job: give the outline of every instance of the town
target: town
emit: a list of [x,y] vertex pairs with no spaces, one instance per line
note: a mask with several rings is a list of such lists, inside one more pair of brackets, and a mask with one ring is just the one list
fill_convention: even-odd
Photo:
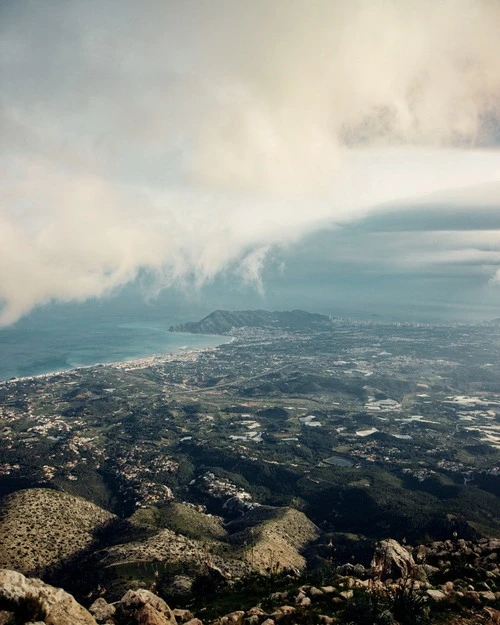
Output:
[[[21,486],[48,485],[86,498],[121,515],[142,507],[161,506],[173,500],[203,505],[218,514],[234,515],[237,507],[223,505],[234,496],[243,509],[249,504],[287,505],[294,501],[317,523],[331,529],[375,535],[386,531],[418,537],[428,531],[441,513],[462,516],[478,531],[499,531],[500,392],[498,388],[500,328],[496,324],[443,326],[376,323],[333,319],[314,330],[267,326],[234,328],[228,332],[233,340],[215,348],[87,368],[0,383],[0,487],[7,493]],[[378,512],[368,523],[361,512],[369,505]],[[221,492],[220,480],[234,486]]]

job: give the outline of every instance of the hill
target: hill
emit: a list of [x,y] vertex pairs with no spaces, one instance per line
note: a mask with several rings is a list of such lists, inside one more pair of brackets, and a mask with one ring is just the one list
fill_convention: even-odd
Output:
[[192,321],[169,327],[171,332],[189,332],[193,334],[226,334],[236,328],[275,328],[283,330],[301,331],[327,329],[330,324],[329,318],[324,315],[306,312],[302,310],[277,311],[271,312],[267,310],[216,310],[205,317],[200,321]]
[[19,491],[4,498],[0,503],[0,568],[12,568],[27,574],[41,574],[52,567],[57,566],[89,548],[94,543],[96,531],[103,527],[113,519],[114,515],[83,499],[53,490],[39,488]]
[[[246,514],[244,518],[244,529],[234,534],[231,538],[233,542],[243,545],[242,554],[243,559],[250,564],[251,568],[262,573],[269,571],[287,569],[291,568],[301,570],[306,566],[306,561],[302,554],[304,548],[318,537],[318,532],[315,526],[303,513],[292,508],[283,509],[258,507]],[[242,526],[242,519],[228,525],[228,529],[236,529]]]
[[217,310],[211,313],[199,322],[189,322],[170,327],[171,332],[184,332],[202,334],[225,334],[236,328],[249,327],[255,328],[262,327],[272,327],[278,329],[297,331],[319,330],[323,328],[328,328],[330,324],[328,316],[298,310],[273,312],[262,310],[232,311]]
[[224,579],[237,579],[253,571],[264,573],[270,568],[274,570],[293,569],[298,571],[304,569],[306,561],[302,553],[318,536],[317,528],[303,513],[291,508],[257,507],[223,528],[221,518],[200,512],[184,504],[171,504],[162,509],[152,508],[139,510],[124,523],[122,528],[115,528],[113,544],[96,551],[88,560],[77,565],[94,571],[92,577],[99,580],[99,585],[106,588],[109,596],[117,598],[130,586],[132,580],[139,584],[148,579],[152,584],[159,576],[164,586],[172,592],[177,583],[176,578],[181,574],[184,584],[189,588],[206,566],[214,567]]

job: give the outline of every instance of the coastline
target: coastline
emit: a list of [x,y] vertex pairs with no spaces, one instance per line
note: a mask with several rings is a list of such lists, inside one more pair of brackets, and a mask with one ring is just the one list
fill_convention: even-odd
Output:
[[217,350],[221,345],[232,343],[236,338],[225,335],[197,335],[212,338],[223,339],[216,345],[200,347],[194,347],[185,346],[177,347],[171,351],[136,357],[130,359],[111,361],[102,361],[90,364],[79,365],[65,369],[44,372],[28,376],[11,377],[5,380],[0,380],[0,386],[56,377],[84,370],[106,367],[127,370],[137,370],[146,368],[153,365],[159,365],[178,360],[181,361],[196,360],[200,353]]

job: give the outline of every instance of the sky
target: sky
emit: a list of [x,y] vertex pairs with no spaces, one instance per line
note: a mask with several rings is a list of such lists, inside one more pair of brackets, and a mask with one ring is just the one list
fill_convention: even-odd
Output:
[[138,280],[146,296],[193,292],[237,284],[252,291],[263,302],[276,303],[300,300],[299,286],[315,282],[321,307],[342,296],[356,306],[401,300],[455,302],[463,307],[478,299],[493,307],[500,304],[500,2],[493,0],[145,0],[0,0],[0,325],[9,325],[46,302],[76,302],[111,296]]

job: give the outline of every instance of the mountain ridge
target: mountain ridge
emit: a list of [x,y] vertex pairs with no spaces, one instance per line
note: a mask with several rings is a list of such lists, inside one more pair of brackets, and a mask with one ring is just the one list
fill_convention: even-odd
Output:
[[291,311],[248,310],[238,311],[216,310],[199,321],[182,323],[168,328],[172,332],[183,332],[201,334],[226,334],[235,328],[250,327],[254,328],[261,327],[271,327],[279,329],[296,331],[325,328],[329,326],[331,320],[327,316],[295,309]]

